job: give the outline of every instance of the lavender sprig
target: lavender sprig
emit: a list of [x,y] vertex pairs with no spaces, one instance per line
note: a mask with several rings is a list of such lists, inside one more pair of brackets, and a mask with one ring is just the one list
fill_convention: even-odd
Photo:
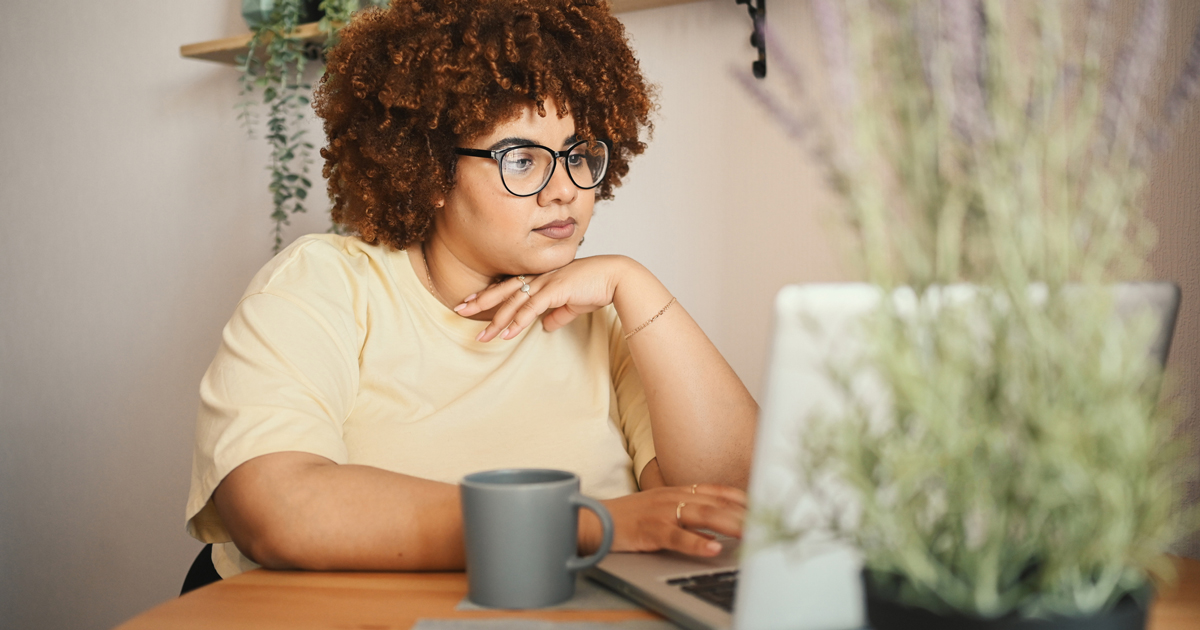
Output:
[[991,134],[991,124],[987,115],[985,98],[983,90],[983,53],[982,46],[984,31],[983,8],[980,0],[942,0],[941,9],[944,16],[944,34],[951,56],[951,74],[953,86],[954,106],[952,120],[953,128],[971,144]]
[[1160,123],[1150,135],[1150,150],[1154,152],[1164,152],[1169,146],[1171,138],[1170,133],[1178,123],[1192,101],[1200,92],[1200,23],[1193,34],[1191,43],[1184,67],[1164,103]]
[[762,30],[767,49],[773,59],[778,59],[772,62],[777,65],[782,72],[787,87],[791,93],[792,97],[798,100],[807,98],[806,81],[804,74],[796,62],[796,56],[775,33],[774,29],[764,23]]
[[1140,7],[1132,38],[1123,48],[1116,61],[1113,78],[1106,96],[1102,124],[1107,156],[1111,156],[1121,144],[1128,143],[1131,156],[1136,158],[1143,153],[1135,143],[1142,103],[1151,72],[1157,64],[1165,26],[1166,0],[1144,0]]
[[829,0],[813,0],[812,4],[814,16],[822,42],[822,47],[829,74],[830,88],[838,107],[844,112],[853,112],[857,104],[858,92],[846,30],[845,20],[840,3]]

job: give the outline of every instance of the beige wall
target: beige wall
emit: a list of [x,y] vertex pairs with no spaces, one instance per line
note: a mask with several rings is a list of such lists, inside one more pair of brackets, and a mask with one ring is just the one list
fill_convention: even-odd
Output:
[[[219,332],[249,278],[270,256],[264,147],[247,140],[235,121],[236,73],[232,68],[177,58],[178,45],[242,31],[236,0],[96,3],[77,0],[7,1],[0,43],[0,205],[6,228],[0,235],[0,619],[13,628],[106,628],[174,595],[198,546],[182,532],[197,384],[216,347]],[[749,18],[732,0],[711,0],[623,15],[648,74],[662,89],[656,139],[616,199],[602,208],[583,251],[628,253],[658,273],[692,312],[755,393],[763,381],[771,296],[783,283],[843,279],[823,215],[829,204],[814,168],[774,128],[728,76],[729,68],[750,66]],[[1164,233],[1156,265],[1185,288],[1184,310],[1172,358],[1187,393],[1200,392],[1200,216],[1194,180],[1200,171],[1200,116],[1194,115],[1153,181],[1150,206]],[[778,0],[771,4],[770,23],[812,64],[818,63],[805,6]],[[1194,4],[1177,0],[1170,35],[1172,64],[1182,61],[1187,28],[1200,14]],[[320,215],[299,220],[289,236],[325,228]]]

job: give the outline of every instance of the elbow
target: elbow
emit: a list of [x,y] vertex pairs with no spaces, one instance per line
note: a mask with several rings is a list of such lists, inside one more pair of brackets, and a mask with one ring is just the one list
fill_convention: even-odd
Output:
[[295,520],[275,518],[262,520],[253,527],[238,530],[230,529],[230,533],[237,548],[249,559],[267,569],[282,570],[330,571],[349,568],[354,563],[346,554],[351,551],[342,546],[327,544],[335,538],[311,526],[297,526]]
[[308,473],[317,465],[335,466],[327,460],[314,461],[315,456],[297,453],[277,453],[256,458],[240,465],[228,474],[215,489],[212,497],[216,510],[234,543],[242,554],[261,566],[274,569],[319,569],[320,550],[315,543],[328,538],[319,535],[321,519],[308,489]]
[[279,570],[298,569],[310,569],[309,562],[302,548],[285,533],[264,527],[264,531],[231,533],[235,544],[240,552],[252,561],[266,568]]
[[326,571],[346,567],[338,566],[337,559],[339,550],[329,545],[328,541],[335,540],[327,526],[312,510],[293,505],[288,510],[276,505],[272,506],[259,504],[257,510],[249,510],[240,514],[241,518],[226,521],[228,531],[238,549],[249,559],[265,568],[279,570],[303,570]]
[[290,527],[265,503],[242,504],[225,500],[220,486],[214,496],[218,511],[233,542],[242,555],[265,568],[276,569],[300,569],[305,563],[303,545],[294,529]]

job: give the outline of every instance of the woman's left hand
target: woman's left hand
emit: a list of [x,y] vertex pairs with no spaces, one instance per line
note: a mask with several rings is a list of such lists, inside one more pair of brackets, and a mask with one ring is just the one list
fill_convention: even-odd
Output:
[[[540,275],[524,275],[524,282],[517,276],[491,285],[466,300],[454,309],[460,316],[467,317],[498,307],[492,320],[476,339],[485,343],[499,336],[504,339],[512,339],[544,313],[543,326],[546,331],[551,332],[566,325],[580,315],[595,311],[612,303],[619,280],[631,267],[627,257],[610,255],[577,259],[559,269]],[[524,284],[530,285],[528,292],[522,291]]]

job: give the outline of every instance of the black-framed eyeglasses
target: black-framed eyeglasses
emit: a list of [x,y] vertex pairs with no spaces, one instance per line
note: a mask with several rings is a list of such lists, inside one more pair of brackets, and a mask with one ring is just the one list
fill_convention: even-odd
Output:
[[508,192],[519,197],[534,196],[546,187],[553,174],[559,159],[564,159],[569,177],[578,188],[585,190],[595,188],[602,182],[607,170],[609,159],[609,148],[606,142],[598,140],[592,141],[585,140],[576,143],[560,152],[541,145],[519,145],[497,150],[486,150],[463,148],[456,148],[454,153],[464,156],[490,158],[497,162],[502,182]]

